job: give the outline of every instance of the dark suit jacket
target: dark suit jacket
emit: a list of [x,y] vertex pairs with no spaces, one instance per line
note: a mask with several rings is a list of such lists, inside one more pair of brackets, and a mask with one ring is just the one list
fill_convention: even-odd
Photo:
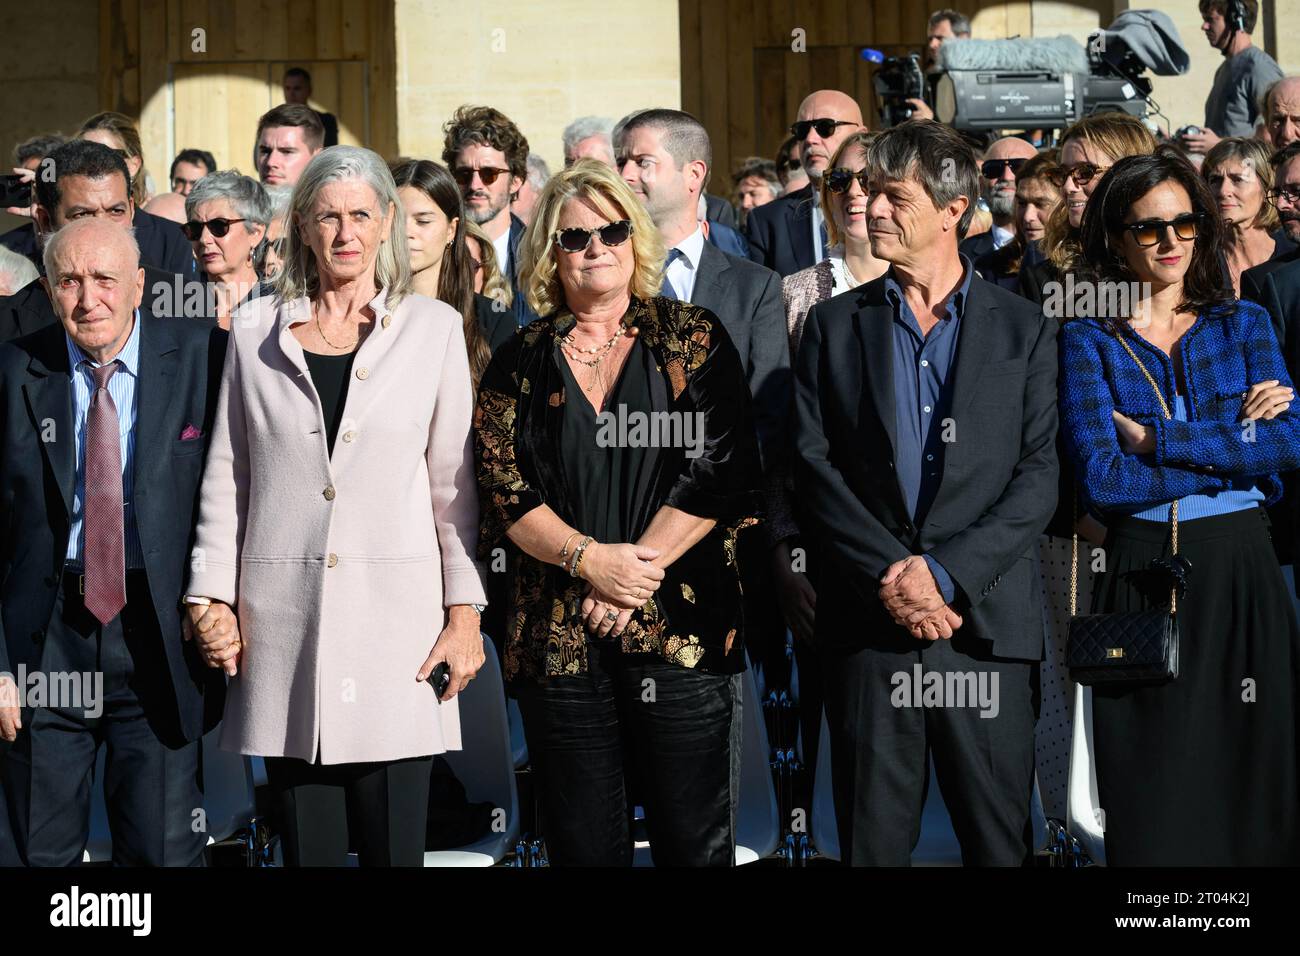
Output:
[[891,620],[878,597],[879,582],[888,566],[911,555],[930,553],[958,585],[953,607],[965,618],[961,631],[991,643],[994,655],[1038,661],[1043,647],[1042,597],[1036,543],[1056,504],[1057,367],[1056,324],[1019,297],[974,276],[961,322],[953,373],[951,418],[955,431],[946,451],[941,487],[920,528],[912,526],[894,465],[896,422],[893,364],[893,315],[883,277],[812,307],[808,315],[795,371],[795,490],[803,515],[800,528],[815,535],[823,557],[815,628],[819,642],[831,647],[916,648],[918,642]]
[[743,362],[753,401],[753,413],[764,471],[768,471],[786,456],[788,430],[791,375],[788,338],[780,279],[771,271],[744,259],[725,254],[706,241],[703,246],[691,301],[713,312],[723,324]]
[[514,315],[511,311],[506,310],[498,311],[493,308],[494,300],[487,296],[475,293],[474,300],[475,312],[480,329],[487,340],[491,352],[495,353],[498,348],[513,337],[518,330]]
[[707,241],[726,253],[744,259],[749,259],[749,247],[745,237],[734,229],[722,223],[710,220]]
[[1263,299],[1265,277],[1280,267],[1300,260],[1300,247],[1292,245],[1289,249],[1279,243],[1273,256],[1265,262],[1244,271],[1241,276],[1241,293],[1240,298],[1245,299],[1267,306]]
[[[141,310],[140,369],[134,461],[135,516],[154,610],[177,703],[177,728],[186,740],[195,740],[219,721],[224,694],[224,674],[203,664],[192,644],[182,641],[178,606],[188,574],[201,478],[222,370],[227,334],[205,320],[182,321],[156,318]],[[68,544],[76,468],[71,379],[64,330],[56,324],[0,346],[0,528],[4,529],[0,570],[0,670],[39,668],[44,635],[51,621]],[[205,438],[182,442],[180,437],[189,424],[201,429]]]
[[750,210],[746,219],[746,237],[750,247],[750,258],[775,271],[783,278],[815,264],[811,220],[814,201],[812,184]]
[[[198,277],[198,272],[191,245],[184,237],[179,224],[136,208],[132,224],[136,240],[140,249],[142,265],[151,266],[161,271],[179,273],[187,279]],[[44,271],[34,229],[26,224],[0,236],[0,243],[31,260],[40,272]]]
[[[9,341],[57,322],[51,300],[38,279],[25,286],[12,296],[0,298],[0,342]],[[177,295],[177,283],[185,281],[175,274],[163,272],[145,264],[145,292],[140,308],[159,317],[182,317],[184,310],[184,286]]]
[[960,242],[959,251],[974,261],[984,256],[994,253],[992,229],[976,235],[968,237]]
[[517,271],[520,258],[518,251],[518,247],[526,227],[522,220],[511,213],[508,245],[509,253],[508,263],[500,264],[513,292],[513,303],[512,307],[519,328],[527,325],[539,318],[526,302],[519,285]]
[[733,230],[738,227],[738,220],[735,208],[729,201],[722,197],[705,193],[706,205],[706,216],[710,221],[719,223]]

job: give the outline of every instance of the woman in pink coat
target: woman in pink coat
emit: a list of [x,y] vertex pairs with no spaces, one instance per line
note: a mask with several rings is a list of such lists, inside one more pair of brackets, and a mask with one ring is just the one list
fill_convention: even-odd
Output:
[[[265,757],[288,865],[342,865],[351,839],[363,865],[419,865],[422,861],[432,755],[462,747],[456,696],[484,660],[479,622],[485,592],[474,555],[479,509],[470,441],[473,394],[461,318],[449,305],[413,293],[400,204],[389,169],[371,150],[342,146],[325,150],[309,164],[293,193],[285,261],[274,295],[249,303],[232,317],[231,335],[204,482],[190,586],[189,622],[209,661],[231,675],[221,740],[222,747]],[[428,677],[443,660],[450,665],[450,682],[440,700]]]

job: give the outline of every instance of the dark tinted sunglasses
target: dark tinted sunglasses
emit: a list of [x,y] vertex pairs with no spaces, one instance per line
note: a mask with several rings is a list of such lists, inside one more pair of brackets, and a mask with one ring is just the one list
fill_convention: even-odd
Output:
[[235,219],[215,218],[205,222],[196,220],[190,221],[181,225],[181,230],[189,241],[196,242],[200,240],[205,228],[216,238],[226,237],[232,224],[245,222],[245,219]]
[[1027,160],[1023,158],[1010,158],[1008,159],[998,159],[982,161],[980,168],[983,177],[990,180],[999,179],[1008,167],[1014,175],[1017,175],[1020,168]]
[[868,172],[866,168],[856,171],[842,167],[838,167],[825,172],[826,187],[829,192],[838,194],[847,192],[851,187],[852,182],[856,179],[864,192],[868,192]]
[[461,186],[465,187],[471,184],[476,171],[484,185],[491,186],[501,175],[508,174],[510,170],[491,167],[484,167],[477,169],[462,167],[457,167],[454,171],[454,177]]
[[1089,183],[1096,176],[1108,170],[1110,166],[1100,166],[1087,162],[1068,167],[1062,166],[1053,169],[1046,174],[1057,188],[1063,188],[1067,180],[1072,178],[1077,186],[1083,186]]
[[590,244],[594,234],[599,236],[602,243],[608,247],[618,246],[626,242],[633,232],[632,223],[628,220],[619,220],[593,230],[576,227],[558,230],[553,235],[554,242],[562,250],[569,253],[577,253],[585,251]]
[[1190,213],[1179,216],[1172,220],[1148,220],[1124,226],[1124,230],[1132,234],[1137,245],[1141,247],[1154,246],[1164,238],[1167,228],[1172,228],[1176,239],[1183,241],[1191,241],[1197,237],[1199,224],[1205,218],[1199,213]]
[[790,133],[798,140],[802,141],[806,139],[810,130],[815,129],[820,138],[825,139],[833,135],[838,125],[858,125],[848,121],[840,121],[827,118],[819,118],[811,120],[797,121],[790,126]]

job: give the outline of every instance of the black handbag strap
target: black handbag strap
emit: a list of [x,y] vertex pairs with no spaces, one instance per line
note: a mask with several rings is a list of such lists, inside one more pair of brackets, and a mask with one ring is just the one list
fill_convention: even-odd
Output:
[[[1072,551],[1070,586],[1070,618],[1077,616],[1078,544],[1078,489],[1076,484],[1073,502]],[[1117,340],[1137,365],[1155,393],[1165,419],[1171,421],[1173,417],[1165,398],[1159,387],[1141,359],[1120,333],[1115,333]],[[1178,555],[1178,500],[1174,499],[1170,506],[1171,540],[1171,554]],[[1176,614],[1177,586],[1171,588],[1170,615]]]

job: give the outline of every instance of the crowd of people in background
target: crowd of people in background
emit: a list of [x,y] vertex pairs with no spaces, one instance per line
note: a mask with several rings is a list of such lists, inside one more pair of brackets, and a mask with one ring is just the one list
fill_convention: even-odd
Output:
[[[312,77],[299,67],[284,73],[285,102],[257,118],[249,175],[191,143],[156,183],[133,119],[108,111],[88,118],[74,136],[39,135],[14,148],[15,172],[33,185],[28,224],[0,236],[0,518],[7,531],[0,594],[0,863],[62,866],[79,860],[87,839],[88,775],[105,741],[115,862],[161,866],[202,863],[200,739],[220,721],[223,747],[264,758],[286,864],[420,865],[435,754],[477,744],[455,701],[492,653],[522,714],[553,865],[629,865],[638,804],[657,865],[733,864],[743,670],[754,665],[777,683],[798,667],[804,765],[829,757],[842,860],[855,865],[906,865],[917,836],[932,760],[966,864],[1022,865],[1033,855],[1028,815],[1035,786],[1049,816],[1063,818],[1075,689],[1065,655],[1074,617],[1167,608],[1171,589],[1149,569],[1177,557],[1190,569],[1176,601],[1182,655],[1176,679],[1094,687],[1095,771],[1112,865],[1300,863],[1300,638],[1293,571],[1300,422],[1291,408],[1300,344],[1300,85],[1250,42],[1257,6],[1200,0],[1207,40],[1224,53],[1200,128],[1174,133],[1122,112],[1090,114],[1052,138],[1031,130],[974,142],[928,114],[882,129],[848,92],[811,90],[772,157],[715,158],[705,125],[677,108],[577,118],[562,131],[563,169],[552,171],[500,109],[465,104],[447,119],[438,157],[379,157],[309,103]],[[19,702],[18,668],[105,672],[104,717]],[[896,678],[916,671],[993,685],[997,707],[899,705]],[[610,419],[680,423],[675,441],[605,440]],[[927,57],[971,34],[967,18],[946,9],[930,18]],[[1102,284],[1134,290],[1117,309],[1098,304]]]

